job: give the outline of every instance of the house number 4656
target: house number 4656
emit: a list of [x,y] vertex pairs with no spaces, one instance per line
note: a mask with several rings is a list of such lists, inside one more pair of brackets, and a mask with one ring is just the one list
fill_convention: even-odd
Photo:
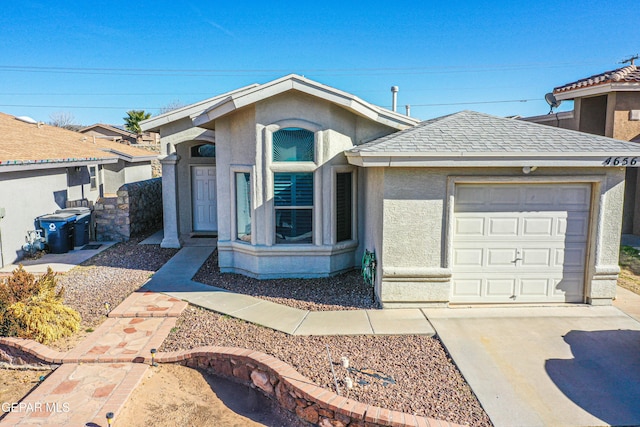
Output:
[[605,160],[604,159],[603,165],[606,166],[636,166],[637,164],[637,157],[630,158],[628,157],[610,157]]

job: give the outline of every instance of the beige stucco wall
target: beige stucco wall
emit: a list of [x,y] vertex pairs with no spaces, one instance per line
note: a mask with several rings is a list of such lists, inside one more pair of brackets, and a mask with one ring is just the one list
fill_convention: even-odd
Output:
[[104,194],[115,194],[117,191],[123,184],[151,179],[151,162],[149,161],[133,163],[126,162],[120,158],[117,163],[104,165],[103,170],[103,188]]
[[616,92],[615,102],[613,138],[629,141],[640,137],[640,121],[630,121],[630,110],[640,110],[640,92]]
[[[360,229],[361,243],[356,254],[356,261],[360,263],[365,249],[375,253],[378,266],[384,263],[384,255],[382,242],[383,232],[383,203],[384,199],[383,195],[384,187],[384,168],[361,168],[359,171],[360,180],[362,184],[359,188],[359,204],[362,206],[360,218]],[[376,279],[374,285],[376,295],[380,295],[381,289],[382,278],[380,274],[376,274]]]
[[[216,120],[218,203],[218,242],[220,267],[224,271],[234,271],[259,277],[302,277],[325,276],[351,268],[359,263],[356,252],[359,240],[335,243],[333,218],[334,200],[334,177],[337,172],[356,171],[347,162],[343,152],[357,144],[390,133],[393,129],[359,117],[331,103],[297,92],[289,92],[267,99]],[[284,245],[274,243],[272,173],[279,168],[289,168],[288,164],[275,165],[271,163],[271,133],[283,127],[302,127],[315,133],[316,141],[315,163],[308,162],[304,165],[293,165],[294,168],[314,173],[314,244]],[[252,244],[235,241],[233,209],[234,198],[232,180],[232,171],[248,171],[252,173],[253,208],[252,217],[253,227]],[[358,181],[356,173],[353,180]]]
[[[614,296],[621,223],[624,186],[624,170],[610,168],[578,169],[540,168],[533,174],[525,176],[520,168],[398,168],[384,169],[384,189],[381,213],[367,212],[368,216],[383,218],[382,249],[379,259],[378,272],[380,283],[376,294],[386,307],[403,306],[444,305],[449,301],[451,272],[448,257],[451,250],[449,226],[451,220],[453,197],[452,177],[467,177],[491,182],[494,176],[500,182],[547,182],[551,186],[555,182],[593,182],[593,193],[589,259],[587,261],[586,300],[594,304],[608,304]],[[375,242],[376,222],[365,226],[364,242]],[[369,210],[380,206],[380,202],[368,201],[366,205]],[[379,192],[367,192],[367,198],[381,197]],[[376,176],[380,173],[367,171],[367,175]]]
[[103,170],[103,191],[105,195],[115,195],[119,187],[124,183],[125,175],[125,163],[123,160],[119,159],[117,163],[106,165],[104,165]]

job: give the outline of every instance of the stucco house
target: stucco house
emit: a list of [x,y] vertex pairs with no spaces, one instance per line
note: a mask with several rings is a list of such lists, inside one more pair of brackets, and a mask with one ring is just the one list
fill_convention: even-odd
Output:
[[467,111],[423,122],[373,105],[352,95],[293,74],[267,83],[245,87],[142,122],[142,129],[158,130],[170,154],[163,159],[164,247],[178,247],[194,235],[218,235],[219,269],[260,278],[329,276],[359,266],[366,250],[375,256],[374,292],[384,307],[399,307],[480,303],[537,303],[580,302],[610,304],[615,292],[625,169],[640,161],[640,149],[631,143]]
[[95,141],[82,134],[26,119],[22,120],[0,112],[0,267],[20,259],[27,230],[33,230],[35,218],[65,207],[68,202],[83,200],[92,203],[104,194],[115,193],[122,184],[151,178],[151,160],[158,157],[152,153],[112,141],[100,140]]
[[137,134],[108,124],[97,123],[92,125],[81,128],[78,132],[85,134],[91,137],[95,137],[101,139],[105,139],[117,142],[121,142],[127,144],[135,144],[137,141]]
[[[570,129],[632,142],[640,143],[640,69],[634,63],[629,65],[580,79],[554,88],[552,93],[558,101],[573,100],[573,111],[564,112],[523,118],[523,120],[561,128]],[[623,233],[640,235],[640,188],[637,168],[629,168],[626,172],[626,186],[623,225]]]

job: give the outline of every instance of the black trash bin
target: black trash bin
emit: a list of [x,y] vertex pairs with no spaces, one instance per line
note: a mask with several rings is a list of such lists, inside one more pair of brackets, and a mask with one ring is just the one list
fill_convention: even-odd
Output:
[[72,244],[73,232],[73,224],[75,220],[75,214],[60,213],[58,214],[50,214],[42,216],[38,218],[40,228],[44,230],[45,237],[50,253],[59,254],[68,252]]
[[56,214],[73,214],[75,217],[73,233],[73,241],[72,245],[76,247],[83,246],[89,243],[90,230],[91,214],[90,208],[84,207],[77,207],[73,208],[67,208],[56,211]]

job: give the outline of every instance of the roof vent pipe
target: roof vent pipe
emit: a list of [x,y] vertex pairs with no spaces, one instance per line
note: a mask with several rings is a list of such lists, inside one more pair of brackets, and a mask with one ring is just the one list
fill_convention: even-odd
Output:
[[392,97],[392,111],[396,112],[397,110],[397,94],[399,90],[399,87],[397,86],[393,86],[391,87]]
[[406,112],[406,116],[410,117],[411,116],[410,111],[411,113],[411,108],[409,104],[405,105]]

